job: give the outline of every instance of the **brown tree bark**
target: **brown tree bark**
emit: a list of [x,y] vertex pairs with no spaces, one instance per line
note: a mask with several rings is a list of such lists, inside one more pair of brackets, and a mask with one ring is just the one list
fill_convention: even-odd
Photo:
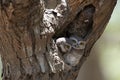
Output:
[[[50,1],[44,0],[0,0],[0,52],[2,60],[3,65],[3,69],[2,76],[3,80],[74,80],[76,79],[81,66],[89,55],[91,49],[93,45],[101,35],[104,31],[105,27],[109,20],[116,3],[116,0],[53,0],[48,0]],[[76,40],[75,36],[77,36],[80,40],[76,39],[81,43],[79,49],[73,49],[74,47],[68,52],[63,53],[60,49],[60,48],[56,41],[62,37],[69,40],[70,39],[72,35]],[[70,61],[75,58],[75,60],[79,61],[78,63]],[[68,56],[70,53],[72,56],[69,60]],[[67,44],[67,48],[71,47]],[[80,58],[76,56],[78,56],[83,56]],[[51,4],[53,1],[54,5]],[[48,4],[50,3],[51,5]],[[75,53],[77,52],[78,54]]]

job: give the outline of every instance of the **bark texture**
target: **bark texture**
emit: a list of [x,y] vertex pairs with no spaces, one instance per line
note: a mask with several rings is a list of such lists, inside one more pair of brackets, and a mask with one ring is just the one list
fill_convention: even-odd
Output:
[[[0,0],[0,52],[2,60],[3,65],[3,69],[2,76],[3,80],[74,80],[76,79],[81,66],[88,56],[93,45],[101,35],[104,31],[105,27],[109,20],[116,3],[116,0]],[[71,47],[71,44],[69,44],[70,39],[74,40],[75,38],[80,44],[79,49],[77,48],[74,49],[74,46]],[[60,50],[61,46],[61,41],[57,43],[57,39],[65,41],[62,39],[68,40],[67,42],[63,42],[65,45],[66,50],[70,50],[67,52],[63,49],[64,50]],[[77,58],[78,63],[73,63],[75,62]],[[68,56],[70,52],[70,57],[68,57]],[[77,56],[81,56],[82,57],[77,57]],[[54,3],[54,5],[51,4]],[[64,51],[66,52],[61,52]]]

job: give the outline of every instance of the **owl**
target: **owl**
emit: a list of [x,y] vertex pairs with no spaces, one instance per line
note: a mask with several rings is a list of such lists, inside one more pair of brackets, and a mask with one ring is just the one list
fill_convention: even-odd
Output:
[[57,45],[63,55],[63,56],[65,63],[71,66],[75,66],[79,63],[80,57],[81,59],[83,52],[84,54],[84,50],[86,43],[86,42],[82,40],[83,39],[75,35],[71,36],[69,38],[63,37],[57,39],[56,42]]
[[60,37],[62,38],[58,38],[56,41],[56,43],[58,47],[59,48],[61,53],[66,53],[70,52],[71,48],[72,48],[71,44],[71,40],[70,39],[65,37]]

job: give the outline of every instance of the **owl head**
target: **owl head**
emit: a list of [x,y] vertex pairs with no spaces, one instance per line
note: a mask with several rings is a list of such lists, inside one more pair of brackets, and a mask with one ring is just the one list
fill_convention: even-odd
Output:
[[74,49],[78,49],[81,50],[85,48],[86,42],[81,38],[77,36],[71,36],[70,39],[72,41],[72,45],[71,45]]
[[72,47],[71,46],[71,40],[69,38],[61,37],[60,39],[59,37],[56,41],[56,43],[61,52],[65,53],[70,51]]

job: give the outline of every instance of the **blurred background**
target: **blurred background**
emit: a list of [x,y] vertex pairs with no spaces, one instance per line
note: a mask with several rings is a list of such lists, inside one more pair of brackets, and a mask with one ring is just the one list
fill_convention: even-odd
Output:
[[[118,0],[117,4],[112,15],[110,20],[103,34],[100,38],[96,43],[93,48],[91,52],[91,54],[88,58],[87,60],[82,67],[80,71],[79,76],[77,80],[120,80],[120,0]],[[0,73],[1,75],[2,68],[1,63],[0,61],[1,66],[0,64]],[[2,80],[1,77],[0,80]]]
[[93,48],[90,55],[87,60],[82,67],[80,71],[79,76],[77,80],[120,80],[120,0],[118,0],[117,4],[114,10],[110,20],[103,34],[100,38],[96,43]]

